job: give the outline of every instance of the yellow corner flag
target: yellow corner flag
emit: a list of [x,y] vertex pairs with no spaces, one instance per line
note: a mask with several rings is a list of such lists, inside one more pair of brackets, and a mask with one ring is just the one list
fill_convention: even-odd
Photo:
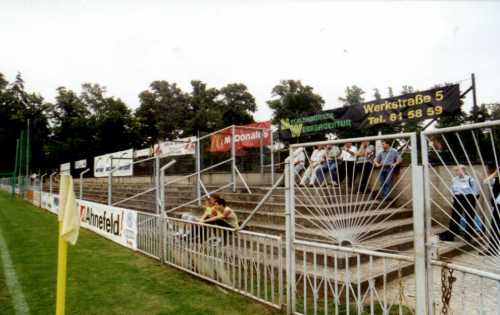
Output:
[[58,216],[59,221],[61,226],[60,235],[64,240],[72,245],[75,245],[78,238],[80,223],[79,213],[77,207],[76,203],[76,199],[73,187],[73,178],[69,175],[61,175],[60,188],[59,194],[60,204]]
[[57,292],[56,303],[56,315],[63,315],[65,312],[65,303],[67,264],[67,243],[75,245],[78,238],[80,223],[80,219],[73,187],[73,178],[69,175],[61,175],[59,194],[60,205],[58,215],[59,227],[58,250]]

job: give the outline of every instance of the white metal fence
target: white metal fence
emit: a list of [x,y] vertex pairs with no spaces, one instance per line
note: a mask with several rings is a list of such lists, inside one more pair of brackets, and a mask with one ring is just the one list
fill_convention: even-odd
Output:
[[167,264],[247,296],[274,307],[282,308],[284,288],[283,249],[281,237],[231,229],[167,217],[163,218],[152,214],[138,213],[138,250]]

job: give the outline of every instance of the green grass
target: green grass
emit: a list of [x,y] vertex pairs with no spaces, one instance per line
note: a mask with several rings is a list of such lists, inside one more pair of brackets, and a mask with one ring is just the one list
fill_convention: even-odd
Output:
[[[216,286],[200,280],[194,277],[122,247],[81,228],[77,245],[69,248],[68,284],[67,293],[67,314],[174,314],[178,315],[255,314],[281,314],[281,312],[267,307],[235,293],[222,291]],[[57,224],[56,217],[23,201],[11,199],[5,192],[0,192],[0,227],[6,240],[17,275],[32,314],[54,314],[57,241]],[[4,274],[0,263],[0,314],[14,314],[11,298],[5,284]]]

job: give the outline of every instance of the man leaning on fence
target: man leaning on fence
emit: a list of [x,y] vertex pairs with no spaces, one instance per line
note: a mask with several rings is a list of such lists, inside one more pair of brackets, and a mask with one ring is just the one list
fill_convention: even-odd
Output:
[[393,148],[391,144],[387,141],[383,141],[383,150],[378,154],[373,162],[376,168],[380,168],[379,179],[381,187],[381,191],[384,199],[388,199],[392,188],[394,172],[395,168],[402,162],[401,156],[397,150]]

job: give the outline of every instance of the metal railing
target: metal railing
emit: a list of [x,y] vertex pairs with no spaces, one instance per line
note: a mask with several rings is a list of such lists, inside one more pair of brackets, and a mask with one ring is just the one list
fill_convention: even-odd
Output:
[[414,258],[408,256],[385,253],[376,251],[296,240],[294,244],[297,258],[297,264],[293,279],[296,292],[295,307],[295,314],[414,314],[415,309],[414,284],[406,281],[405,275],[413,269]]
[[281,237],[244,231],[236,231],[226,228],[171,218],[167,218],[163,221],[165,232],[165,245],[164,262],[175,267],[224,287],[255,299],[276,308],[280,308],[283,301],[283,280],[282,245]]

